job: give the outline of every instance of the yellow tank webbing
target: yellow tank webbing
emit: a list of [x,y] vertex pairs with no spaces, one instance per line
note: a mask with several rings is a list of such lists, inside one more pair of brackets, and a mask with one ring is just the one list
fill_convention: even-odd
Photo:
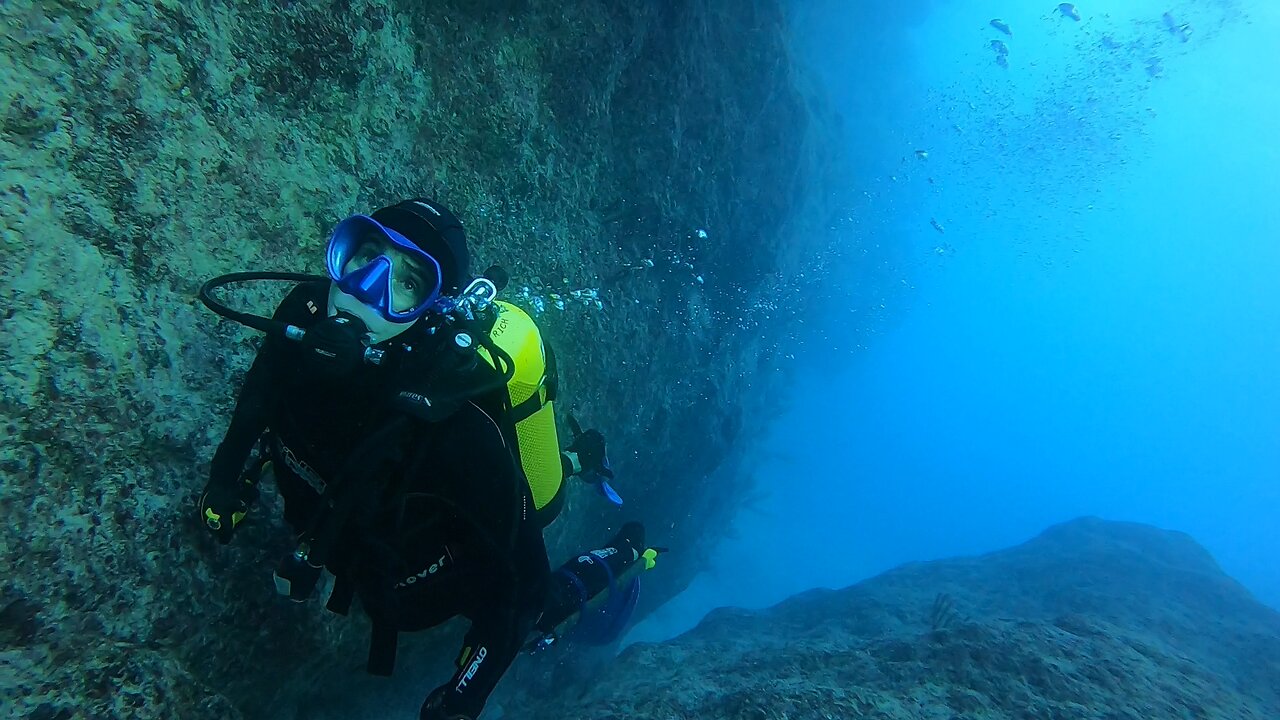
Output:
[[[511,408],[517,409],[515,427],[518,457],[531,489],[535,507],[540,511],[556,498],[563,480],[558,439],[554,415],[554,402],[548,400],[548,381],[546,353],[539,330],[531,317],[521,309],[502,300],[495,302],[497,317],[490,333],[493,342],[511,356],[515,366],[513,378],[506,384]],[[494,364],[488,353],[481,348],[480,354],[490,365]]]

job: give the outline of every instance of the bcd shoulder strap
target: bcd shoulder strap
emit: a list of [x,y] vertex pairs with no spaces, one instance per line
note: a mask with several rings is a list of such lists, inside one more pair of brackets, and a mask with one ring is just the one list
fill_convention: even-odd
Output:
[[510,411],[510,422],[514,425],[527,419],[539,411],[544,405],[557,399],[558,391],[558,376],[555,356],[549,343],[543,337],[542,341],[546,362],[543,381],[541,388],[524,401],[512,407]]

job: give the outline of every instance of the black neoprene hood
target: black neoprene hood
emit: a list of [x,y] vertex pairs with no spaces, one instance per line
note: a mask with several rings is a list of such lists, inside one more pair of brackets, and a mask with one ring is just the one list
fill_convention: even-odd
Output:
[[385,226],[398,232],[437,260],[441,266],[443,293],[457,294],[470,279],[469,256],[464,228],[456,216],[448,209],[432,200],[424,198],[416,198],[374,211],[371,217]]

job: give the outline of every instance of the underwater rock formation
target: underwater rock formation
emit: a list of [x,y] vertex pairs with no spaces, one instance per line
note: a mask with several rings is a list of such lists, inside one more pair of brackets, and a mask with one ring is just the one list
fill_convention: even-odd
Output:
[[[216,547],[194,522],[193,505],[258,337],[210,315],[193,300],[200,282],[223,272],[251,269],[318,271],[328,231],[339,218],[420,193],[439,197],[469,225],[475,268],[501,261],[512,274],[515,301],[546,309],[539,319],[560,360],[562,405],[607,434],[628,513],[662,529],[662,543],[691,549],[718,533],[735,507],[732,482],[706,483],[760,419],[778,363],[773,346],[805,303],[792,278],[821,259],[824,217],[805,191],[831,155],[814,151],[816,127],[788,54],[782,8],[776,1],[662,3],[368,0],[249,1],[9,0],[0,4],[0,191],[6,209],[0,222],[0,507],[6,526],[0,545],[0,632],[5,633],[0,715],[32,717],[236,717],[304,693],[320,670],[364,651],[366,627],[274,598],[270,569],[290,543],[271,492],[231,548]],[[564,516],[547,534],[555,558],[625,520],[585,487],[573,487]],[[649,597],[669,595],[686,581],[699,558],[690,551],[668,563]],[[266,312],[283,296],[283,289],[238,291],[234,304]]]
[[765,611],[717,610],[690,632],[670,642],[632,646],[604,670],[549,701],[523,703],[518,717],[537,720],[572,717],[587,720],[665,720],[669,718],[826,720],[831,718],[954,720],[986,718],[1210,718],[1226,720],[1280,717],[1280,614],[1263,605],[1222,572],[1206,551],[1187,536],[1136,524],[1082,519],[1056,526],[1021,546],[980,557],[911,564],[846,589],[808,591]]

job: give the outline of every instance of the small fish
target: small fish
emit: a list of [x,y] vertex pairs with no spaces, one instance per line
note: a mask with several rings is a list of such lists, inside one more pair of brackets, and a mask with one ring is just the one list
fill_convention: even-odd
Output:
[[1006,56],[1009,54],[1009,50],[1007,46],[1003,41],[996,39],[990,41],[991,48],[1000,56]]
[[1080,21],[1081,17],[1075,5],[1071,3],[1061,3],[1058,7],[1059,12],[1064,16],[1072,19],[1076,21]]
[[930,223],[935,230],[941,234],[945,234],[945,229],[935,218],[931,218]]
[[1167,30],[1172,35],[1179,38],[1183,43],[1188,42],[1193,31],[1190,23],[1179,23],[1177,19],[1169,12],[1165,12],[1162,17]]
[[1000,19],[991,19],[990,25],[1007,36],[1012,37],[1013,34],[1009,25]]
[[928,160],[929,154],[926,150],[916,150],[915,154],[919,160]]

